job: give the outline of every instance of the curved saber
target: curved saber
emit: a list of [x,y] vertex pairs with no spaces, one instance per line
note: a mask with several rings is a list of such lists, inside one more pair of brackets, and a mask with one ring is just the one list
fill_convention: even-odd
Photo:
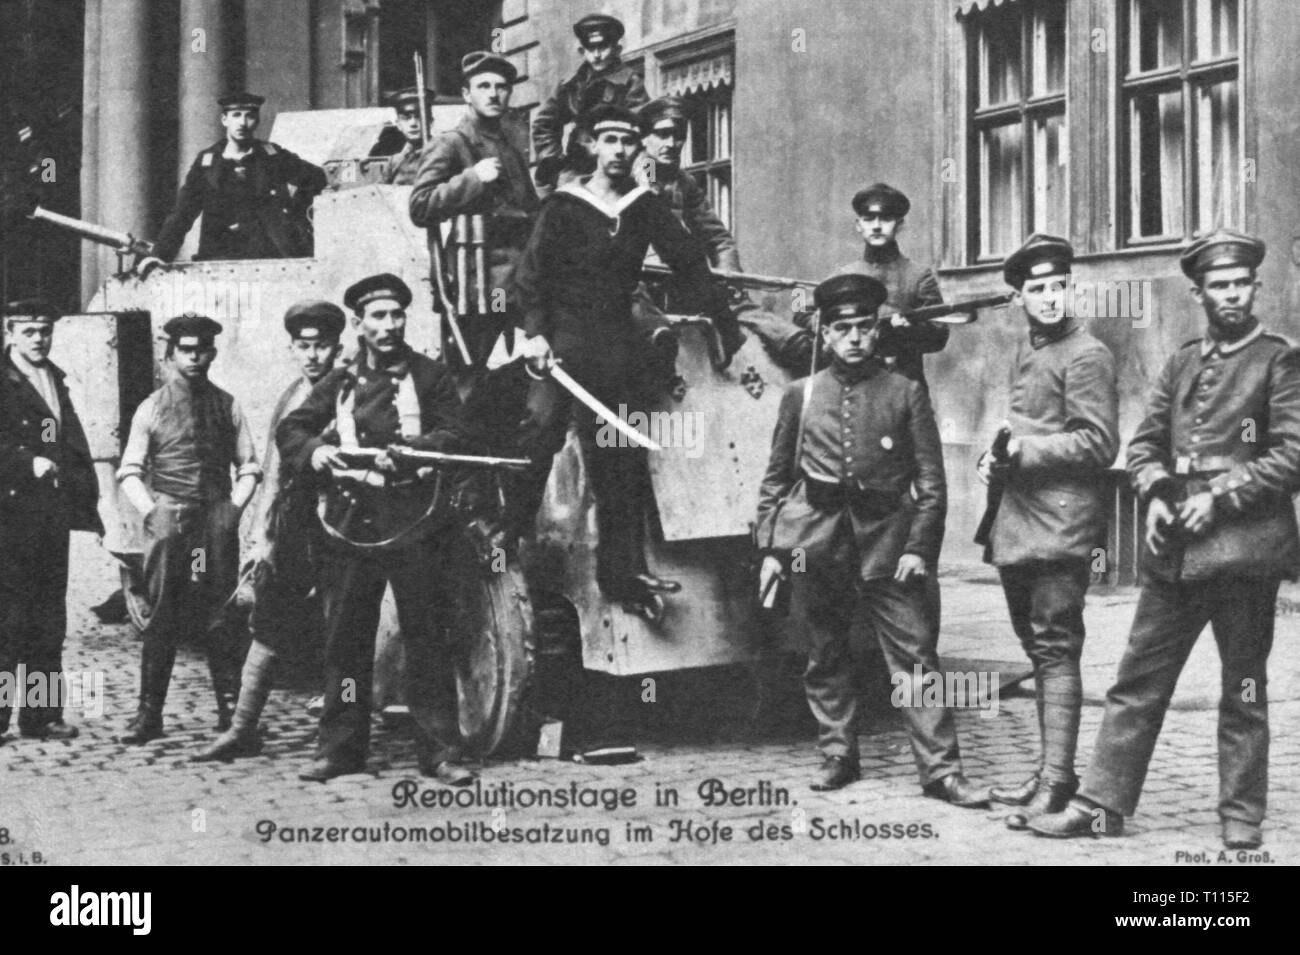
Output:
[[663,451],[662,446],[630,426],[627,422],[615,414],[556,364],[552,363],[549,369],[550,376],[574,397],[639,447],[654,451]]

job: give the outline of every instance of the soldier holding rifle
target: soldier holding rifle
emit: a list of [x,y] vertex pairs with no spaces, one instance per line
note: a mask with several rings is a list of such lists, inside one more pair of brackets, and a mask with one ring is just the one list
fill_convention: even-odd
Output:
[[393,185],[413,185],[418,171],[431,122],[431,106],[435,93],[430,89],[414,86],[389,95],[389,102],[396,114],[397,126],[405,138],[404,147],[390,158],[384,172],[383,183]]
[[[325,698],[315,759],[300,778],[321,781],[364,770],[368,750],[374,646],[385,587],[392,584],[406,656],[407,693],[421,772],[449,785],[468,785],[475,775],[460,763],[457,692],[446,625],[452,603],[447,549],[437,546],[435,522],[410,522],[389,546],[360,547],[332,539],[324,549],[320,574],[325,601]],[[382,449],[366,459],[360,470],[382,487],[371,500],[380,523],[417,489],[399,490],[398,463],[383,450],[394,444],[425,450],[453,450],[464,441],[455,386],[445,366],[414,351],[405,341],[406,309],[413,295],[400,277],[380,273],[353,284],[343,297],[362,336],[355,360],[323,377],[302,405],[281,421],[275,436],[283,459],[299,480],[330,493],[330,474],[355,468],[347,449]]]
[[1128,447],[1127,468],[1135,490],[1147,509],[1142,589],[1127,647],[1110,691],[1092,760],[1077,797],[1059,812],[1035,818],[1029,827],[1040,836],[1061,837],[1121,834],[1125,818],[1135,812],[1153,751],[1181,670],[1206,623],[1211,623],[1222,663],[1218,734],[1220,783],[1218,805],[1223,842],[1230,849],[1258,848],[1267,799],[1269,734],[1266,666],[1273,640],[1275,608],[1280,579],[1295,579],[1300,569],[1300,546],[1292,497],[1300,488],[1300,352],[1282,337],[1264,330],[1254,312],[1263,241],[1225,228],[1191,243],[1179,261],[1208,320],[1204,336],[1187,342],[1166,363],[1148,399],[1147,413]]
[[986,558],[998,568],[1015,632],[1033,665],[1041,745],[1039,769],[1018,785],[992,789],[993,800],[1023,808],[1007,817],[1008,826],[1021,830],[1034,815],[1061,810],[1077,787],[1074,762],[1082,703],[1080,659],[1085,637],[1083,611],[1094,548],[1104,544],[1106,487],[1105,470],[1115,459],[1118,443],[1118,401],[1114,360],[1109,350],[1077,324],[1067,310],[1073,251],[1067,240],[1036,233],[1005,260],[1004,277],[1028,320],[1028,335],[1016,353],[1008,434],[978,463],[981,479],[998,481],[1004,487],[991,527]]

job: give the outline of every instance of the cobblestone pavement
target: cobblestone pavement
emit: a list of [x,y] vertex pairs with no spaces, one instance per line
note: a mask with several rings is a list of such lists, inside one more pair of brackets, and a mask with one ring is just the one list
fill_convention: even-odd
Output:
[[[812,793],[806,781],[818,762],[807,725],[756,738],[720,727],[641,740],[644,761],[628,766],[598,767],[541,759],[485,765],[479,806],[438,808],[454,792],[418,777],[412,748],[401,732],[376,723],[369,773],[316,785],[296,778],[310,756],[314,722],[306,713],[307,690],[276,689],[264,717],[266,744],[262,756],[227,764],[191,763],[188,757],[213,735],[215,718],[206,666],[197,652],[181,651],[167,707],[167,737],[140,748],[125,747],[113,740],[134,708],[139,645],[127,626],[100,626],[85,608],[110,590],[114,569],[91,545],[79,540],[75,549],[66,668],[106,673],[104,716],[70,715],[84,730],[76,741],[49,744],[15,738],[14,729],[0,751],[0,845],[11,861],[98,864],[489,863],[493,862],[674,863],[959,863],[1169,864],[1200,854],[1206,863],[1221,861],[1215,810],[1217,661],[1208,633],[1197,647],[1160,738],[1139,811],[1122,838],[1059,843],[1005,830],[998,810],[962,811],[921,796],[905,734],[887,717],[863,736],[863,781],[835,794]],[[1271,663],[1272,778],[1263,862],[1294,863],[1300,856],[1300,649],[1300,619],[1284,611]],[[1037,734],[1032,697],[1004,690],[996,716],[963,711],[957,721],[968,775],[991,783],[1015,781],[1033,768]],[[945,658],[1020,663],[1019,651],[1006,626],[1000,593],[985,572],[944,579]],[[1095,591],[1089,604],[1080,767],[1090,754],[1101,716],[1099,705],[1125,640],[1136,591]],[[717,779],[744,805],[704,806],[701,784]],[[538,794],[595,802],[591,807],[519,806]],[[489,801],[505,787],[517,804],[504,810]],[[1290,610],[1297,594],[1288,587],[1280,607]],[[549,841],[502,844],[502,836]],[[1241,864],[1235,851],[1221,859]]]

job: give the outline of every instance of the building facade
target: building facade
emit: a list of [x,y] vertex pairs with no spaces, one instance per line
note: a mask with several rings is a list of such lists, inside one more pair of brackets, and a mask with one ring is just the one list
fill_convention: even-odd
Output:
[[[625,22],[624,58],[642,71],[651,94],[677,93],[696,103],[686,163],[734,230],[748,271],[817,279],[861,254],[848,200],[864,184],[884,179],[914,200],[900,243],[911,257],[936,263],[948,299],[1002,292],[1000,260],[1032,230],[1067,235],[1078,251],[1076,306],[1119,359],[1123,433],[1135,427],[1148,383],[1173,348],[1198,333],[1203,321],[1177,268],[1178,250],[1194,233],[1225,224],[1258,233],[1268,242],[1261,312],[1269,327],[1300,339],[1300,163],[1300,128],[1292,101],[1300,78],[1300,5],[1291,0],[592,0],[459,0],[84,0],[74,3],[4,0],[3,16],[40,34],[41,8],[56,7],[82,32],[80,172],[75,204],[83,216],[146,237],[162,222],[193,153],[219,137],[215,96],[241,84],[267,96],[263,133],[280,111],[375,106],[383,90],[411,84],[411,53],[422,53],[442,101],[457,100],[456,63],[465,51],[489,46],[509,56],[522,71],[513,105],[527,115],[581,62],[570,24],[586,12],[609,12]],[[1008,408],[1009,356],[1024,327],[1019,313],[1002,309],[956,331],[946,351],[927,360],[953,486],[947,555],[965,560],[983,496],[973,485],[973,462]],[[114,265],[111,251],[82,247],[80,294],[83,303]],[[1132,520],[1131,503],[1118,495],[1114,524],[1121,538]]]

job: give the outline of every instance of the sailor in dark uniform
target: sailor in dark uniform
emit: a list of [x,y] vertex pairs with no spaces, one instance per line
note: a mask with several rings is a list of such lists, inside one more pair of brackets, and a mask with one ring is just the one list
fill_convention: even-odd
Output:
[[185,178],[172,213],[166,219],[155,242],[153,255],[142,260],[138,269],[143,278],[154,268],[175,258],[194,220],[202,214],[199,244],[194,260],[295,257],[312,255],[313,244],[306,212],[312,201],[327,185],[324,171],[280,146],[254,138],[264,97],[244,92],[220,97],[221,122],[226,131],[225,139],[199,153]]

